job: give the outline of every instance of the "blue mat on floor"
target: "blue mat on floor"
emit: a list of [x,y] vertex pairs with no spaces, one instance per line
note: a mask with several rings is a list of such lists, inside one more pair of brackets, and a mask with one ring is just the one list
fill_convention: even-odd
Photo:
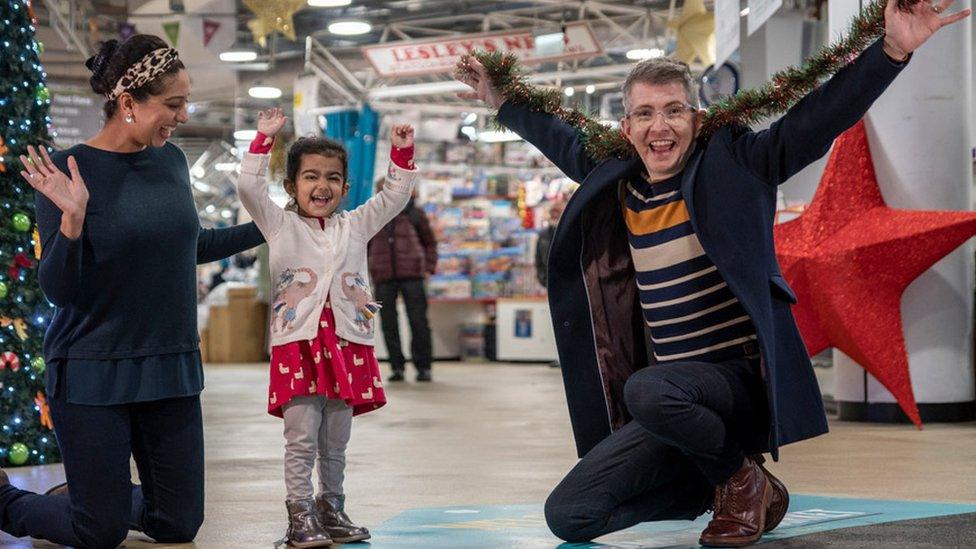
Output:
[[[481,506],[414,509],[401,514],[375,528],[371,544],[378,548],[481,549],[506,547],[531,548],[662,548],[679,549],[699,547],[697,541],[710,516],[706,515],[695,521],[670,521],[642,524],[626,530],[599,538],[597,542],[586,544],[563,544],[549,532],[544,520],[541,504],[527,505]],[[774,532],[763,537],[762,541],[767,542],[844,528],[923,518],[976,512],[976,505],[911,501],[854,499],[793,494],[787,517]]]

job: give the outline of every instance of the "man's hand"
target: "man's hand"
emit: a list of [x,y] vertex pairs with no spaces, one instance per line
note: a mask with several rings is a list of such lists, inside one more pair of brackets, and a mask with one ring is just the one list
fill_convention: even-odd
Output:
[[504,98],[499,91],[494,88],[491,83],[484,66],[475,58],[472,56],[468,58],[468,65],[470,72],[464,77],[456,76],[460,81],[472,87],[474,91],[468,92],[461,92],[457,94],[459,98],[470,100],[479,100],[483,101],[495,109],[498,110],[504,101]]
[[888,0],[885,11],[885,26],[884,49],[886,54],[891,58],[901,61],[906,60],[910,54],[925,42],[937,31],[943,27],[958,21],[970,15],[972,10],[968,9],[946,16],[941,15],[952,5],[954,0],[922,0],[911,7],[909,12],[903,12],[896,7],[896,0]]

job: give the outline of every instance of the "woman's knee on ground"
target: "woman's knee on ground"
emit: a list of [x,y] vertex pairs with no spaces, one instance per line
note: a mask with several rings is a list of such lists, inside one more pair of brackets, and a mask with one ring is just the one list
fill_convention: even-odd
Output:
[[121,545],[128,535],[129,527],[128,517],[120,517],[116,519],[99,521],[86,521],[82,524],[75,520],[75,533],[81,547],[92,549],[113,549]]
[[161,519],[154,522],[154,524],[148,525],[145,533],[159,543],[188,543],[193,541],[203,523],[203,513],[199,512],[185,516]]

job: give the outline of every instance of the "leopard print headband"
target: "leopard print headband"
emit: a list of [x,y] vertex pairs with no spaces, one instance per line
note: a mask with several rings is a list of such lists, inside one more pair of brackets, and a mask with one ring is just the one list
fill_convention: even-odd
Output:
[[109,100],[115,100],[126,90],[136,89],[145,85],[153,80],[161,74],[167,71],[178,58],[178,53],[176,49],[166,47],[157,49],[149,53],[138,62],[127,69],[125,73],[119,80],[114,88],[107,96]]

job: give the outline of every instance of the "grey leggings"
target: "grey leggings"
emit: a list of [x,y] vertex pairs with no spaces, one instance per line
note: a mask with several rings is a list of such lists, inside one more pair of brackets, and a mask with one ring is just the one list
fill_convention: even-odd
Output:
[[312,469],[317,457],[320,492],[328,496],[342,496],[345,464],[345,451],[350,438],[353,410],[342,400],[326,399],[323,395],[292,398],[283,408],[284,421],[285,453],[284,465],[287,501],[313,498]]

